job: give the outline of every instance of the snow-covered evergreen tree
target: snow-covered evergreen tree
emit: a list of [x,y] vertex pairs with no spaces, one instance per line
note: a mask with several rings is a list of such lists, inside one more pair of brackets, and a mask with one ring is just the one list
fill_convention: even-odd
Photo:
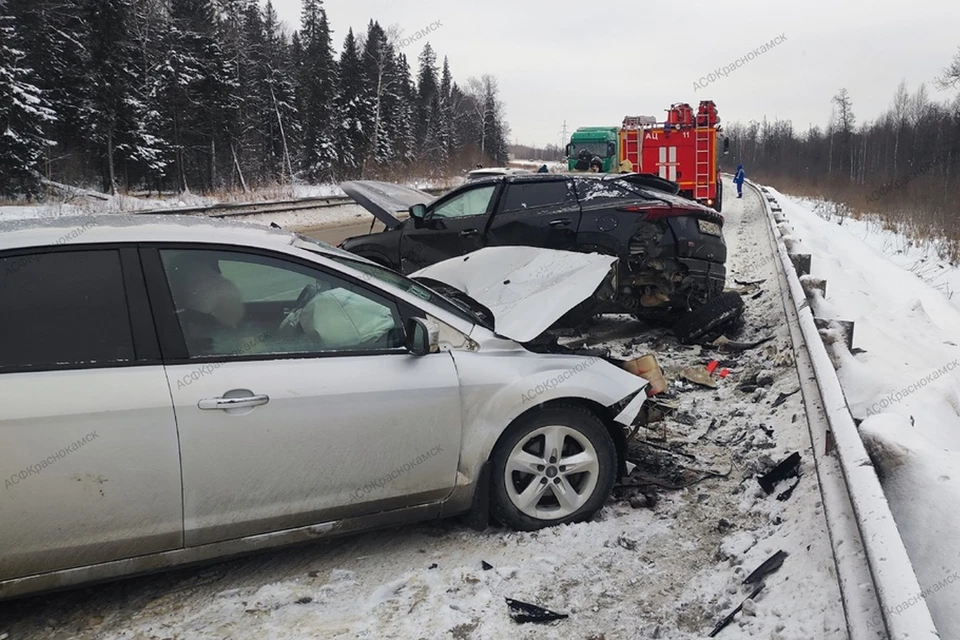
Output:
[[54,112],[49,107],[36,83],[34,72],[23,64],[27,54],[21,49],[21,36],[17,33],[15,21],[7,12],[6,0],[0,0],[0,194],[11,197],[19,195],[35,196],[39,191],[40,165],[47,147],[53,143],[44,138],[43,128],[45,124],[54,120]]
[[445,159],[441,156],[438,126],[438,113],[440,109],[440,101],[437,71],[436,55],[430,44],[426,43],[419,57],[419,69],[417,77],[417,104],[415,133],[417,145],[417,154],[418,160],[424,161],[435,167]]
[[363,164],[363,159],[368,132],[373,126],[370,97],[363,71],[363,66],[355,37],[351,28],[347,34],[338,67],[339,84],[335,107],[334,124],[336,132],[337,163],[338,177],[345,179],[359,177]]
[[300,95],[298,101],[303,127],[303,169],[307,178],[316,181],[330,177],[337,154],[332,125],[332,114],[333,98],[336,92],[336,69],[332,49],[330,31],[322,0],[303,0],[300,37],[302,52],[298,70]]
[[[410,166],[428,165],[438,173],[463,168],[474,147],[486,144],[483,117],[476,123],[469,115],[486,104],[459,90],[446,58],[439,73],[433,47],[425,46],[414,78],[405,55],[397,49],[398,27],[385,28],[372,19],[364,34],[348,33],[339,60],[335,59],[323,0],[302,0],[302,28],[287,38],[270,0],[2,0],[4,9],[0,107],[0,132],[14,131],[4,141],[6,151],[1,159],[7,193],[36,193],[38,171],[55,180],[112,191],[135,188],[189,190],[247,189],[258,185],[290,182],[297,175],[312,181],[357,177],[399,178]],[[486,136],[498,137],[498,124]],[[57,144],[48,154],[48,140]]]

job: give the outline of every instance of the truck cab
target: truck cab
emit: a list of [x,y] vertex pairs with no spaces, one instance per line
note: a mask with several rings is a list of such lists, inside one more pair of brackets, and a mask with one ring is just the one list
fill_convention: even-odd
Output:
[[620,161],[619,140],[620,127],[616,126],[607,127],[581,127],[574,132],[566,149],[569,170],[575,170],[579,154],[586,149],[593,156],[598,156],[603,162],[602,173],[614,173],[618,171]]

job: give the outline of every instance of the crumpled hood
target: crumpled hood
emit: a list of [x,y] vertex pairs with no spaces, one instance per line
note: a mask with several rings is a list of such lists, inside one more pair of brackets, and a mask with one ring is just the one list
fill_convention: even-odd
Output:
[[406,211],[414,204],[428,204],[435,200],[434,196],[412,188],[385,182],[373,181],[349,181],[341,184],[341,189],[349,196],[371,213],[389,229],[396,229],[402,223],[396,218],[397,213]]
[[489,309],[495,315],[495,333],[522,343],[533,340],[574,307],[592,297],[607,277],[619,258],[612,256],[518,246],[486,248],[429,266],[414,273],[412,277],[432,278],[462,291]]

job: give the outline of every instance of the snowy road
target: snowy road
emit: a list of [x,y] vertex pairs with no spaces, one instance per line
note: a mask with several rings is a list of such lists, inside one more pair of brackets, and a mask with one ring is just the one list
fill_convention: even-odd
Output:
[[[9,640],[147,640],[387,638],[700,638],[750,593],[742,578],[780,549],[790,553],[781,569],[769,577],[763,593],[718,638],[828,639],[846,637],[834,564],[813,468],[801,393],[775,405],[777,398],[799,388],[760,199],[750,193],[726,203],[729,285],[735,280],[765,280],[757,297],[748,293],[744,324],[728,337],[744,341],[774,335],[771,343],[735,356],[678,345],[668,332],[621,317],[606,318],[595,325],[592,336],[630,335],[601,341],[618,355],[657,352],[669,375],[719,359],[733,372],[712,390],[689,385],[675,391],[681,409],[670,419],[655,426],[631,452],[649,479],[646,486],[619,488],[594,522],[529,533],[469,530],[454,521],[405,527],[256,556],[199,569],[189,569],[0,605],[0,633],[9,632]],[[788,500],[765,495],[753,477],[795,450],[803,455],[802,479]],[[533,602],[571,616],[549,625],[517,625],[507,617],[506,597]],[[768,387],[737,389],[749,373],[762,371],[773,380]],[[690,485],[680,490],[667,490],[648,483]],[[484,572],[482,560],[494,567]]]

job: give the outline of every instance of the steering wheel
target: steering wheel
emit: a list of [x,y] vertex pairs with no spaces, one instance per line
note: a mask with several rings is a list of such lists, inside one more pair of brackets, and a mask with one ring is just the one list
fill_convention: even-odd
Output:
[[304,308],[308,302],[318,294],[319,290],[316,284],[310,284],[305,286],[299,295],[294,306],[294,310],[300,310]]
[[284,335],[298,335],[304,333],[299,323],[299,317],[301,312],[310,300],[312,300],[319,292],[319,288],[317,284],[312,283],[303,288],[295,302],[293,309],[289,311],[285,318],[281,323],[279,329],[280,333]]

